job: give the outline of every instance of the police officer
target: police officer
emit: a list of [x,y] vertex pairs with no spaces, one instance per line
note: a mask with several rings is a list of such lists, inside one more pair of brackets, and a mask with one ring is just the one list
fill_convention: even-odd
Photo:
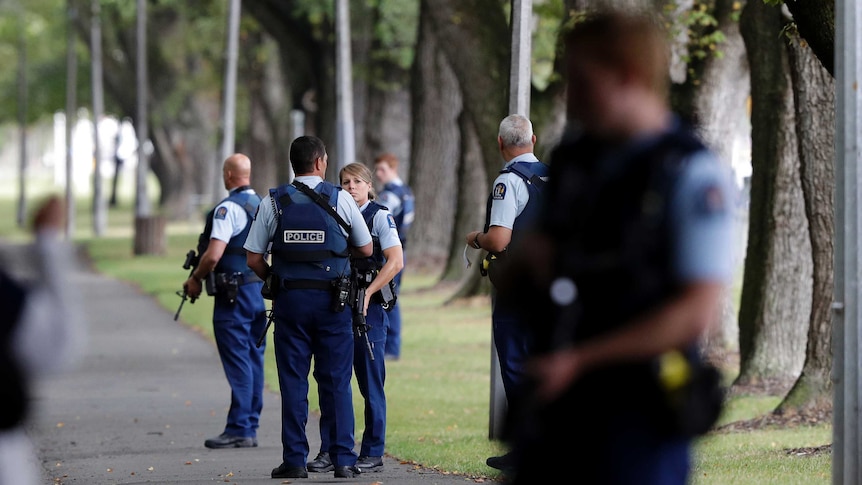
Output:
[[[414,196],[410,187],[402,180],[398,174],[399,159],[392,153],[385,153],[378,156],[375,160],[375,176],[382,185],[382,189],[379,195],[380,203],[389,209],[394,217],[401,243],[404,257],[403,265],[406,265],[406,245],[408,233],[415,216],[415,209]],[[402,334],[402,327],[400,306],[396,304],[389,313],[389,329],[387,333],[385,355],[387,359],[396,360],[400,358]],[[400,289],[403,272],[399,272],[394,278],[396,294],[400,293]]]
[[[80,363],[87,346],[88,321],[82,310],[77,282],[71,277],[75,261],[75,246],[63,237],[66,209],[62,196],[52,195],[39,205],[32,220],[33,242],[21,248],[26,250],[8,255],[17,258],[11,266],[0,266],[0,377],[0,400],[3,410],[0,414],[0,485],[35,485],[45,483],[43,470],[28,432],[33,403],[30,399],[33,387],[41,379],[53,374],[69,370]],[[15,270],[27,268],[34,272],[24,277]]]
[[247,266],[245,251],[242,247],[261,199],[250,186],[251,162],[247,156],[237,153],[228,157],[223,164],[223,183],[229,194],[207,214],[204,232],[200,235],[198,245],[199,263],[182,286],[191,298],[198,298],[202,291],[203,280],[207,279],[207,293],[214,296],[213,323],[214,335],[220,357],[231,391],[231,402],[224,431],[219,436],[205,440],[204,446],[215,449],[258,446],[256,435],[263,403],[264,376],[263,371],[264,346],[257,347],[256,342],[266,323],[266,308],[260,293],[262,282]]
[[[501,281],[494,276],[503,272],[501,267],[509,257],[508,249],[534,221],[542,202],[541,197],[548,174],[548,166],[539,161],[533,152],[536,140],[530,120],[521,114],[511,114],[500,122],[497,140],[501,155],[506,163],[495,181],[487,203],[485,228],[481,231],[472,231],[466,235],[466,243],[476,249],[485,249],[488,253],[485,263],[495,290]],[[523,378],[523,364],[529,352],[529,335],[518,321],[518,315],[508,298],[497,298],[495,293],[492,310],[492,331],[500,365],[502,381],[507,398],[511,403]],[[501,456],[491,457],[486,460],[488,466],[502,470],[510,469],[515,461],[511,452]]]
[[[282,404],[282,429],[283,463],[271,471],[272,478],[304,478],[308,476],[306,465],[309,449],[305,428],[308,417],[308,376],[313,356],[315,364],[314,375],[318,385],[321,413],[333,418],[328,452],[337,478],[351,478],[360,471],[354,467],[357,457],[354,451],[354,420],[351,384],[354,344],[351,312],[348,305],[350,268],[349,254],[365,258],[372,254],[372,239],[358,207],[349,194],[323,179],[328,161],[325,144],[314,136],[302,136],[293,141],[290,148],[290,161],[296,177],[293,182],[272,189],[262,202],[245,244],[249,266],[264,280],[272,275],[275,350]],[[265,254],[271,241],[272,267],[265,261]]]
[[[372,256],[367,258],[353,258],[351,262],[358,286],[365,288],[364,300],[359,311],[365,314],[365,335],[356,334],[354,353],[354,369],[359,389],[364,399],[365,426],[356,467],[364,471],[382,471],[386,424],[386,400],[384,390],[385,374],[384,353],[389,323],[387,309],[391,311],[395,302],[390,300],[394,294],[390,283],[403,267],[402,249],[394,218],[388,209],[375,201],[371,171],[362,163],[351,163],[340,170],[341,187],[351,195],[359,207],[372,236],[374,250]],[[320,421],[321,450],[316,459],[307,464],[308,471],[323,472],[333,469],[328,453],[330,430],[333,425],[331,417],[323,414]]]
[[552,156],[547,208],[540,218],[539,234],[530,240],[530,258],[522,268],[534,268],[532,287],[542,290],[544,298],[532,300],[536,317],[528,322],[538,328],[553,320],[540,309],[550,307],[555,325],[544,330],[544,350],[526,365],[535,386],[530,424],[532,435],[526,435],[514,483],[541,483],[559,476],[560,470],[547,464],[565,465],[585,483],[682,485],[689,482],[691,441],[718,413],[699,418],[705,407],[684,405],[700,389],[700,376],[708,376],[697,351],[698,340],[717,319],[722,293],[733,276],[732,180],[729,171],[668,108],[668,37],[653,19],[629,13],[607,12],[589,17],[567,34],[568,116],[581,130],[557,147]]

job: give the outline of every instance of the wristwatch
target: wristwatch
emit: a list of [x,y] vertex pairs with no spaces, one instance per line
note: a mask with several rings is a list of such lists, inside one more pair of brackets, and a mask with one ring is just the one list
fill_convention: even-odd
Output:
[[481,233],[482,232],[477,232],[475,238],[474,236],[473,247],[476,249],[481,249],[481,247],[479,243],[479,236]]

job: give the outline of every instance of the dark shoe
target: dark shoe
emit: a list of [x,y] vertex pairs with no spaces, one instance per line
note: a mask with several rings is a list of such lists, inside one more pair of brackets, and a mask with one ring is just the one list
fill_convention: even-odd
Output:
[[282,464],[272,470],[271,474],[271,478],[308,478],[308,474],[306,468],[302,467],[293,467],[287,466],[284,462]]
[[213,449],[235,448],[250,447],[257,447],[258,445],[256,438],[248,437],[241,437],[227,434],[226,432],[216,437],[205,440],[205,447]]
[[320,452],[314,460],[307,463],[307,470],[311,472],[316,472],[316,473],[332,471],[335,468],[332,463],[328,452]]
[[360,456],[356,462],[355,467],[360,469],[363,473],[370,472],[379,472],[383,470],[383,461],[381,456]]
[[334,469],[334,478],[353,478],[361,474],[361,470],[354,466],[335,466]]
[[493,457],[489,457],[486,461],[487,466],[500,470],[504,472],[512,472],[515,470],[516,464],[515,456],[513,452],[510,452],[504,455]]

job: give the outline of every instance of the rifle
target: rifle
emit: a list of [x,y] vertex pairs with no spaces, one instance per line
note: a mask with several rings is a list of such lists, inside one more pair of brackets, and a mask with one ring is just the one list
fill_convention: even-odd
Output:
[[274,311],[271,309],[266,311],[267,315],[267,322],[263,330],[256,343],[256,347],[259,348],[261,347],[266,337],[268,330],[272,323],[274,318]]
[[[273,301],[276,296],[280,286],[280,279],[272,272],[270,267],[270,272],[264,280],[264,283],[261,289],[262,298]],[[256,344],[256,348],[260,348],[264,341],[267,333],[274,319],[274,310],[267,310],[267,322]]]
[[364,338],[366,346],[370,359],[374,362],[373,347],[367,333],[370,327],[367,323],[365,315],[363,312],[367,286],[373,278],[373,274],[366,272],[361,273],[354,269],[352,269],[353,274],[354,290],[355,296],[353,300],[353,326],[356,337],[360,338]]
[[[190,249],[186,255],[185,261],[182,267],[185,269],[190,269],[189,277],[191,277],[198,265],[200,260],[200,255],[197,255],[194,249]],[[175,322],[177,320],[185,302],[189,298],[185,287],[182,292],[178,291],[175,293],[182,298],[174,317]],[[196,297],[191,297],[190,302],[192,304],[196,301]]]

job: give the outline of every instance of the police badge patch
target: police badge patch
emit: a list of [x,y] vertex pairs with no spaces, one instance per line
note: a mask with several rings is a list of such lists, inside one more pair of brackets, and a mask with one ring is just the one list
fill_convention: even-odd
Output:
[[506,191],[506,185],[503,183],[497,183],[494,188],[492,194],[492,198],[495,200],[501,200],[505,199]]
[[226,219],[227,212],[227,208],[223,206],[220,206],[216,211],[214,215],[214,219],[219,219],[223,220]]
[[397,228],[394,217],[392,214],[388,214],[387,216],[387,220],[390,228]]
[[726,202],[721,190],[716,184],[709,184],[700,188],[696,205],[696,213],[700,215],[707,216],[718,214],[724,214],[726,211]]

